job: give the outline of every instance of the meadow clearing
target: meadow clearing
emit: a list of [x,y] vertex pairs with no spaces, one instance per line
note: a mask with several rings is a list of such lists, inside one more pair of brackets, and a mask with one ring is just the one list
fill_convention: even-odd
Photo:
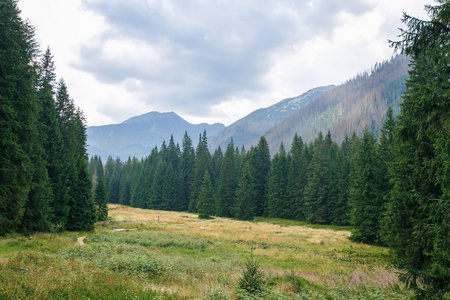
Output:
[[[97,223],[94,232],[39,234],[28,237],[17,235],[8,235],[0,239],[0,299],[409,299],[412,295],[398,280],[399,271],[391,266],[391,256],[387,248],[355,243],[349,240],[350,233],[349,228],[309,225],[292,221],[259,218],[252,222],[220,218],[204,220],[191,213],[146,210],[116,205],[109,205],[109,217],[107,221]],[[264,287],[259,293],[251,294],[238,288],[238,282],[246,270],[246,264],[253,261],[259,267]],[[79,238],[85,236],[83,246]]]

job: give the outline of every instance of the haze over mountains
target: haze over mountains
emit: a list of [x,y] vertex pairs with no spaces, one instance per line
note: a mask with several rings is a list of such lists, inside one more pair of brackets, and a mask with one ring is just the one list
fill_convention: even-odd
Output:
[[194,125],[188,122],[173,112],[160,113],[158,112],[150,112],[145,114],[131,118],[119,124],[106,125],[102,126],[92,126],[87,128],[88,142],[88,152],[90,156],[97,155],[101,156],[105,163],[108,156],[119,157],[123,160],[133,156],[139,158],[147,156],[156,145],[159,148],[164,141],[168,142],[172,134],[175,141],[180,143],[186,131],[195,143],[199,134],[206,130],[208,134],[214,134],[226,128],[223,124],[217,123],[212,125],[203,123]]
[[296,132],[306,142],[313,141],[319,131],[325,132],[330,131],[334,140],[339,142],[354,131],[360,135],[366,126],[377,135],[384,120],[387,108],[391,105],[396,113],[402,100],[401,96],[405,88],[405,80],[408,75],[408,59],[404,56],[397,56],[389,61],[375,64],[372,70],[357,75],[338,87],[333,85],[314,88],[296,97],[285,99],[269,107],[257,110],[227,127],[222,124],[191,124],[173,112],[167,113],[152,112],[131,118],[119,124],[87,127],[89,156],[100,155],[105,162],[109,155],[123,159],[134,156],[140,158],[149,155],[152,148],[161,146],[164,141],[168,142],[172,134],[176,143],[180,143],[186,131],[196,146],[199,135],[206,129],[210,151],[220,146],[223,150],[232,138],[235,146],[248,148],[257,143],[262,134],[266,137],[272,155],[278,151],[281,141],[287,150]]

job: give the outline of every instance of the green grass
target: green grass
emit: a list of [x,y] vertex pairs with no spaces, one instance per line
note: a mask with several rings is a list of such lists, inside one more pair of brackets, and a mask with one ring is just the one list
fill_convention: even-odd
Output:
[[325,229],[338,231],[342,230],[349,231],[353,229],[351,226],[341,226],[331,225],[313,224],[309,224],[305,222],[293,220],[274,218],[256,217],[254,222],[266,222],[272,224],[283,226],[301,226],[314,229]]
[[[389,252],[386,248],[354,243],[348,240],[348,228],[304,224],[296,221],[260,218],[255,222],[243,222],[219,218],[205,222],[190,216],[187,220],[174,213],[170,216],[165,213],[166,221],[160,224],[149,222],[145,219],[145,212],[139,210],[141,220],[110,220],[97,224],[94,232],[48,234],[36,234],[30,238],[18,235],[10,235],[0,238],[0,299],[347,299],[409,299],[412,295],[398,280],[396,270],[389,267],[391,259]],[[263,272],[265,287],[255,295],[238,289],[238,279],[242,276],[243,268],[251,255]],[[75,238],[86,235],[85,245],[78,245]],[[113,228],[129,228],[134,230],[126,232],[115,232]],[[119,208],[115,212],[123,217],[124,211]],[[130,214],[131,208],[127,208],[125,212]]]

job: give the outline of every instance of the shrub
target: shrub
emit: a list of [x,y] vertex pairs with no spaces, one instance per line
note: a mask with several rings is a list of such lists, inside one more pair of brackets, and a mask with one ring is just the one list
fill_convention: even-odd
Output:
[[256,294],[262,292],[264,288],[265,284],[265,273],[261,269],[259,263],[253,260],[253,255],[251,255],[251,259],[246,262],[242,275],[239,279],[238,284],[238,288],[247,292],[251,294]]

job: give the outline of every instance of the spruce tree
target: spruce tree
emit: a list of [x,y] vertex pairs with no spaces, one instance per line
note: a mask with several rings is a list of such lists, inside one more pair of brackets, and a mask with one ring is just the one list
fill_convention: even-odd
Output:
[[211,164],[211,155],[208,149],[208,145],[207,141],[206,130],[199,137],[199,142],[197,146],[195,159],[194,166],[191,188],[190,200],[188,210],[191,212],[196,212],[198,196],[199,194],[204,175],[206,171],[210,172]]
[[402,20],[408,28],[400,33],[401,40],[392,44],[398,49],[410,56],[412,61],[403,101],[398,119],[398,131],[394,148],[395,159],[392,165],[392,177],[393,187],[388,199],[388,211],[385,219],[387,229],[385,240],[395,253],[400,267],[406,270],[407,274],[403,277],[409,286],[415,289],[422,298],[443,299],[450,291],[450,258],[448,249],[450,249],[449,211],[450,195],[450,108],[449,93],[450,83],[448,79],[450,75],[449,47],[450,43],[450,2],[447,0],[437,1],[437,6],[426,6],[431,21],[423,21],[405,14]]
[[288,173],[289,165],[287,156],[284,147],[283,143],[281,143],[279,152],[275,154],[274,158],[273,158],[268,180],[267,187],[267,201],[266,216],[273,218],[284,218],[288,212],[289,209],[288,204]]
[[33,178],[36,174],[32,168],[43,168],[34,165],[30,155],[36,148],[36,141],[33,137],[36,133],[36,104],[34,96],[35,90],[34,85],[36,73],[33,62],[36,52],[35,42],[29,26],[21,20],[16,1],[6,0],[0,2],[0,117],[0,235],[17,230],[20,226],[24,211],[24,207],[28,199],[29,192],[33,185]]
[[376,140],[373,134],[368,131],[366,126],[362,139],[359,143],[353,158],[352,165],[351,182],[349,196],[349,202],[351,209],[350,218],[351,224],[354,228],[351,238],[356,241],[372,244],[375,243],[380,243],[380,222],[384,212],[384,175],[380,157],[378,153]]
[[271,164],[271,160],[269,148],[268,144],[265,138],[262,136],[259,141],[254,154],[252,161],[254,172],[255,196],[255,212],[256,216],[263,216],[265,206],[265,202],[267,198],[266,193],[266,188],[270,170]]
[[228,144],[222,164],[220,172],[219,180],[217,185],[216,204],[216,215],[226,217],[232,217],[236,190],[237,184],[237,164],[234,145],[232,139],[231,142]]
[[97,214],[97,220],[100,221],[104,221],[107,219],[108,215],[108,211],[106,195],[106,189],[104,179],[100,177],[97,181],[94,194],[94,201],[96,206]]
[[177,211],[187,211],[188,209],[192,183],[193,179],[193,172],[195,157],[195,151],[192,145],[192,141],[186,131],[182,141],[182,148],[180,160],[180,201],[177,207]]
[[322,133],[320,132],[315,140],[312,149],[312,156],[308,171],[307,182],[304,191],[304,200],[303,211],[306,222],[317,223],[325,224],[329,222],[328,210],[329,204],[329,197],[331,192],[330,183],[331,168],[330,159],[332,143],[330,139],[330,133],[324,140]]
[[289,215],[290,218],[294,218],[300,220],[304,220],[303,211],[303,205],[304,207],[303,198],[304,189],[307,182],[307,176],[308,161],[306,156],[306,152],[302,138],[296,134],[291,145],[290,157],[289,174],[288,182],[289,200],[289,204],[291,208],[291,211]]
[[209,172],[205,170],[205,172],[200,189],[199,193],[199,197],[197,203],[197,211],[199,215],[199,218],[210,218],[214,213],[214,198],[213,188]]
[[350,170],[351,170],[350,161],[352,154],[352,142],[348,136],[346,136],[336,154],[333,164],[333,180],[328,207],[329,211],[329,218],[330,224],[344,226],[350,224],[350,208],[348,204],[349,192]]
[[239,181],[238,186],[236,190],[236,200],[234,206],[234,212],[233,214],[236,219],[243,220],[253,220],[255,213],[256,208],[255,204],[256,200],[256,192],[252,174],[252,168],[249,161],[244,164],[242,175]]
[[91,230],[97,219],[97,213],[92,194],[92,182],[88,170],[88,157],[86,151],[86,139],[87,141],[85,120],[81,111],[78,108],[70,125],[72,134],[71,136],[73,147],[70,153],[70,159],[73,163],[69,167],[74,169],[68,173],[72,176],[69,180],[71,195],[69,199],[69,212],[66,229],[74,231],[83,230]]

